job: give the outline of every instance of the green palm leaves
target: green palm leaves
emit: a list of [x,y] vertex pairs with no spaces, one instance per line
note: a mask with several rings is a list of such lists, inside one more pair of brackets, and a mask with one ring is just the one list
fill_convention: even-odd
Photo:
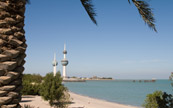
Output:
[[81,0],[81,2],[84,7],[90,18],[93,22],[94,23],[97,25],[97,23],[95,19],[96,14],[93,7],[93,6],[91,1],[93,0]]
[[[137,8],[139,12],[139,13],[142,17],[145,23],[147,23],[148,26],[156,32],[157,32],[156,28],[154,23],[155,23],[154,15],[153,14],[152,10],[149,6],[149,5],[146,1],[142,0],[132,0],[132,1]],[[81,2],[88,14],[92,21],[93,21],[96,25],[97,23],[95,19],[96,14],[93,7],[92,0],[81,0]],[[131,3],[130,0],[127,1],[130,3]]]
[[[139,13],[142,17],[145,23],[147,23],[148,26],[156,32],[157,32],[156,28],[154,23],[155,23],[154,15],[151,8],[150,8],[148,3],[142,0],[132,0],[132,1],[137,8],[139,12]],[[131,2],[129,0],[127,1]]]
[[30,4],[30,0],[26,0],[26,3],[29,4]]
[[[151,8],[150,8],[148,3],[147,2],[143,0],[128,0],[129,3],[131,3],[131,1],[132,1],[137,8],[139,12],[139,13],[142,17],[142,18],[147,25],[156,32],[157,32],[155,25],[155,20],[154,15]],[[93,22],[93,23],[97,25],[97,22],[95,18],[96,14],[94,9],[94,5],[92,4],[92,0],[80,0],[85,9],[88,14],[90,18]],[[26,0],[27,3],[30,3],[30,0]]]

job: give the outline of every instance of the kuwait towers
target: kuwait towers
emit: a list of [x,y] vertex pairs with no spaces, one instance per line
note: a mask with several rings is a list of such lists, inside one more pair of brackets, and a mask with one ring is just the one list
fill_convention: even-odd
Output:
[[[67,51],[66,50],[66,46],[64,43],[64,48],[63,55],[64,53],[64,58],[65,59],[61,60],[62,67],[63,65],[63,70],[62,77],[65,78],[66,78],[66,67],[68,63],[68,60],[66,58]],[[56,54],[54,54],[54,59],[52,63],[53,67],[53,75],[56,76],[56,68],[58,64],[58,62],[56,60]]]
[[64,43],[64,48],[63,55],[64,53],[64,58],[65,59],[61,60],[61,63],[63,67],[63,78],[66,78],[66,67],[68,63],[68,60],[66,58],[67,51],[66,50],[66,45]]

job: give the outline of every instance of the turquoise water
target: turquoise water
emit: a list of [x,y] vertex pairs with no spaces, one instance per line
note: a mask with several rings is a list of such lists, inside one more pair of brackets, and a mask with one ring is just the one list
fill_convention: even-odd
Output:
[[147,94],[152,93],[157,90],[165,91],[166,92],[170,94],[173,94],[173,88],[171,85],[171,81],[169,80],[156,80],[156,82],[135,82],[124,80],[122,81],[113,80],[109,81],[95,81],[77,82],[68,82],[64,83],[67,88],[71,91],[75,93],[91,97],[101,99],[108,101],[113,102],[130,105],[136,106],[140,106],[143,104]]

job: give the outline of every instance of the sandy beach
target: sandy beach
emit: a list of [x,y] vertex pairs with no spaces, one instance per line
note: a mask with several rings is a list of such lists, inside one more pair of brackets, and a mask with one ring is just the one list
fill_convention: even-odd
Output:
[[[86,96],[79,95],[71,92],[69,92],[72,99],[72,103],[70,105],[69,103],[69,108],[137,108],[139,107],[125,105],[121,104],[113,103],[114,102],[109,102],[102,100],[97,99],[88,97]],[[51,108],[48,103],[48,102],[43,100],[40,96],[23,96],[22,101],[20,104],[23,105],[25,104],[33,106],[36,108]]]

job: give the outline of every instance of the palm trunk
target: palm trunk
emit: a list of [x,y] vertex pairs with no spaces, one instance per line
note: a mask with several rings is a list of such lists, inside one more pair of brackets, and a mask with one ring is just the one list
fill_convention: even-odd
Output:
[[21,95],[20,92],[22,88],[22,74],[24,70],[23,64],[24,66],[25,61],[24,59],[26,55],[25,52],[27,46],[25,42],[25,32],[23,28],[24,26],[24,17],[26,0],[0,0],[0,108],[20,108],[20,104],[19,103],[21,99]]

